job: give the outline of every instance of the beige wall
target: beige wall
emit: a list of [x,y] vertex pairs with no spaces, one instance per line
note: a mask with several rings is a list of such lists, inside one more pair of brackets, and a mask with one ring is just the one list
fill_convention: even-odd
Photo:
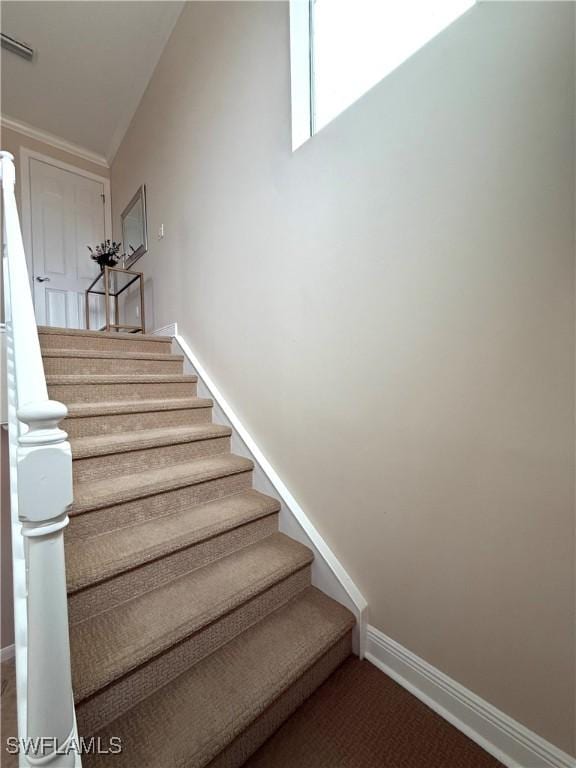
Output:
[[[148,185],[150,253],[140,261],[154,290],[153,326],[175,320],[229,401],[368,599],[372,624],[561,748],[574,752],[574,38],[573,3],[487,3],[477,6],[293,155],[290,148],[288,10],[284,3],[189,3],[176,27],[111,169],[115,224],[119,235],[119,213],[141,182]],[[160,222],[165,224],[165,239],[155,239]]]

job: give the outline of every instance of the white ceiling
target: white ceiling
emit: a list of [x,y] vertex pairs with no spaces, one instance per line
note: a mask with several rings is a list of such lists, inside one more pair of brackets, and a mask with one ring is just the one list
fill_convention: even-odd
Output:
[[2,115],[29,125],[111,159],[122,139],[182,8],[184,2],[158,1],[111,1],[23,2],[19,0],[3,0],[0,11],[3,32],[27,43],[37,51],[32,63],[2,49]]

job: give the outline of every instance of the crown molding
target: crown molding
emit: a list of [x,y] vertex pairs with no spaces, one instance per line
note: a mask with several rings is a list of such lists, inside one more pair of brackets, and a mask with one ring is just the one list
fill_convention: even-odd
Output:
[[29,138],[37,140],[55,148],[102,167],[109,168],[109,164],[107,159],[104,155],[96,153],[88,149],[75,144],[43,130],[14,119],[6,115],[2,115],[0,119],[2,127],[19,133]]

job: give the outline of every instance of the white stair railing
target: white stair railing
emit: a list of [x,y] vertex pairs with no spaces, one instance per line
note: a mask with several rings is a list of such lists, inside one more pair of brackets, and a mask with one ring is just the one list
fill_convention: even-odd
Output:
[[72,501],[72,456],[66,433],[57,426],[68,411],[62,403],[49,401],[15,196],[15,169],[13,155],[0,150],[0,167],[3,209],[3,285],[6,331],[7,379],[15,617],[15,636],[20,766],[48,765],[52,768],[78,766],[80,761],[74,747],[77,742],[71,675],[63,533],[68,521],[67,510]]

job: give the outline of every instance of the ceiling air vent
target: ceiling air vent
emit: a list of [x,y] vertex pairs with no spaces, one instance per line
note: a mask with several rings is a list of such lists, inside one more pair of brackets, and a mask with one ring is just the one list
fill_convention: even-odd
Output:
[[35,52],[34,49],[25,43],[18,40],[4,33],[0,33],[1,47],[18,55],[28,60],[32,60]]

